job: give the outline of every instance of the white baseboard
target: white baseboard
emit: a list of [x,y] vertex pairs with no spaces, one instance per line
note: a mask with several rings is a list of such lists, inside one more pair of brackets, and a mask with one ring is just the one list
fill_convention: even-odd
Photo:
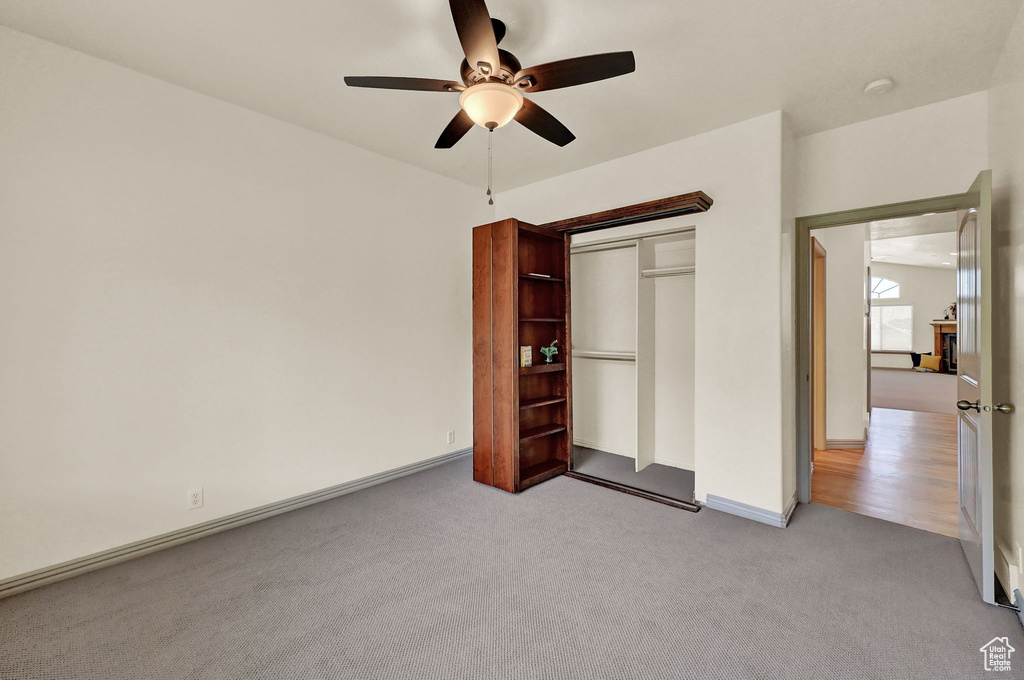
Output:
[[672,459],[662,458],[656,456],[654,462],[658,464],[679,469],[694,471],[695,467],[691,464],[686,464]]
[[783,528],[787,527],[793,515],[798,504],[797,496],[795,492],[794,493],[783,512],[784,520]]
[[995,559],[994,568],[997,576],[1005,591],[1012,601],[1014,592],[1024,587],[1024,582],[1022,582],[1022,565],[1018,564],[1019,558],[1011,548],[1001,542],[997,542],[995,548]]
[[1014,603],[1018,608],[1017,617],[1023,628],[1024,626],[1024,593],[1023,595],[1019,589],[1013,592],[1012,598]]
[[796,494],[791,498],[782,513],[770,511],[762,508],[708,494],[706,498],[705,505],[709,508],[780,528],[785,528],[788,524],[797,505]]
[[623,456],[635,459],[636,455],[635,453],[614,447],[610,447],[604,444],[599,443],[579,438],[574,436],[573,441],[574,445]]
[[[606,445],[591,441],[574,437],[574,445],[635,459],[636,457],[635,453],[627,452],[621,449],[613,450],[617,447],[610,447]],[[693,471],[694,467],[691,465],[687,465],[671,459],[665,458],[660,458],[656,456],[653,463],[686,470]]]
[[826,439],[825,444],[827,450],[842,449],[864,450],[866,443],[864,439]]
[[452,461],[472,453],[472,448],[466,448],[348,482],[212,520],[174,531],[9,578],[0,581],[0,599],[22,592],[115,564],[290,511],[328,500]]

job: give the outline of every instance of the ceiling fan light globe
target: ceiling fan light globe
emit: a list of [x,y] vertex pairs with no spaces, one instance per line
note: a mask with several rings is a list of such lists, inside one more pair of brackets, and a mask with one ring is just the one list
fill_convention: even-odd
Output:
[[460,96],[460,105],[474,123],[488,129],[494,129],[505,125],[510,122],[523,106],[523,96],[517,89],[502,83],[488,82],[474,85],[464,90]]

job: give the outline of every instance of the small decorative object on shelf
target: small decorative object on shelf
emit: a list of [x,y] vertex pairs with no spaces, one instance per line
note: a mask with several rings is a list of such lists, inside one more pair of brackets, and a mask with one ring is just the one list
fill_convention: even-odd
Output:
[[532,346],[520,346],[520,367],[532,367]]
[[947,307],[944,313],[944,318],[948,320],[956,320],[957,308],[957,303],[955,302],[948,307]]
[[546,363],[552,363],[554,355],[558,354],[558,350],[555,346],[559,340],[555,339],[550,346],[540,348],[540,352],[546,357]]

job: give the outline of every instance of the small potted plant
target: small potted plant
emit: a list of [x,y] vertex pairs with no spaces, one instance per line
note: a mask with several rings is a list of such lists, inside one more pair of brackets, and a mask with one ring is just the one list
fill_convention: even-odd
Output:
[[557,342],[557,339],[552,342],[550,346],[540,348],[540,352],[546,357],[546,363],[553,363],[553,357],[559,352],[556,346]]

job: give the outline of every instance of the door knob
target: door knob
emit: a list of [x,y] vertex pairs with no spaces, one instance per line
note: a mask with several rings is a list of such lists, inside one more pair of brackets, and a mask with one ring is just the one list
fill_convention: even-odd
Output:
[[1013,412],[1014,408],[1012,404],[1004,403],[994,405],[993,409],[1001,413],[1008,414]]
[[960,400],[955,403],[958,409],[966,411],[973,408],[980,413],[981,411],[981,407],[980,402],[971,402],[967,400]]

